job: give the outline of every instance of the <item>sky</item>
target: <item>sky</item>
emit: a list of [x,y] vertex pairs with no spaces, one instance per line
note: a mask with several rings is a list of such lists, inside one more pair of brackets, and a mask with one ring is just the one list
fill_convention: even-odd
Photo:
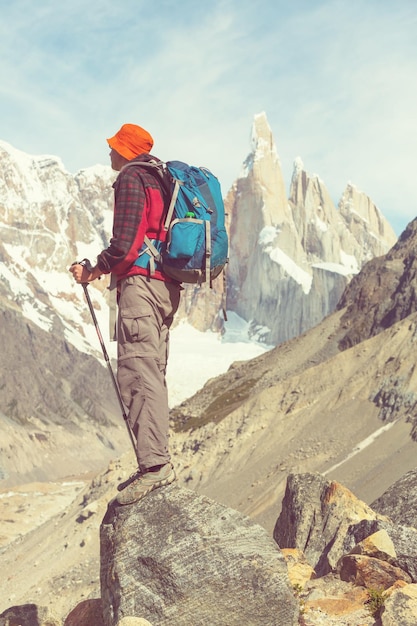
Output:
[[107,141],[125,122],[143,125],[155,139],[153,153],[163,160],[178,159],[210,168],[220,179],[224,195],[242,171],[242,165],[251,148],[251,128],[255,114],[265,112],[274,137],[286,185],[289,190],[295,157],[301,158],[308,173],[320,176],[336,205],[349,181],[370,197],[399,235],[416,213],[417,187],[415,182],[417,134],[417,3],[413,0],[211,0],[152,0],[73,0],[63,3],[52,0],[0,0],[0,139],[31,155],[58,155],[71,173],[90,166],[109,163]]

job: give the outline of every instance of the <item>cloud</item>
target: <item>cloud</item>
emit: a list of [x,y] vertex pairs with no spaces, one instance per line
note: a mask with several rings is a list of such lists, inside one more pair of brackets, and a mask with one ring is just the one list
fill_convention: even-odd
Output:
[[178,158],[210,166],[221,178],[225,192],[237,175],[250,147],[250,133],[253,115],[265,110],[275,138],[287,185],[291,178],[293,158],[301,156],[308,171],[320,175],[336,203],[349,180],[369,195],[398,230],[415,215],[416,193],[413,180],[417,129],[415,115],[417,61],[416,44],[417,9],[413,0],[393,4],[388,0],[333,0],[286,2],[282,0],[213,0],[208,4],[185,0],[181,3],[165,0],[153,3],[143,0],[124,0],[123,4],[104,0],[58,4],[52,0],[40,2],[17,0],[11,4],[1,1],[0,48],[2,139],[27,152],[57,154],[71,171],[107,160],[106,139],[125,121],[141,123],[155,136],[155,151],[162,159]]

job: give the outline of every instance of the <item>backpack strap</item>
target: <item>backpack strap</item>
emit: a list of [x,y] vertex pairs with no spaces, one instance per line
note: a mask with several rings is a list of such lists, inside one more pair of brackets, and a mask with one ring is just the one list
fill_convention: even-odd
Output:
[[164,224],[164,231],[168,231],[172,218],[179,191],[180,186],[184,183],[177,179],[173,179],[175,184],[174,183],[174,188],[172,194],[171,200],[167,212]]
[[148,247],[148,251],[150,254],[150,272],[152,276],[155,272],[155,260],[159,262],[160,262],[161,258],[161,256],[159,252],[150,239],[145,235],[144,240],[144,241]]
[[[149,269],[149,275],[152,276],[155,274],[156,264],[161,262],[161,255],[154,242],[157,240],[152,240],[145,235],[144,239],[144,243],[141,249],[135,262],[135,265]],[[148,258],[145,262],[142,258],[146,254]]]

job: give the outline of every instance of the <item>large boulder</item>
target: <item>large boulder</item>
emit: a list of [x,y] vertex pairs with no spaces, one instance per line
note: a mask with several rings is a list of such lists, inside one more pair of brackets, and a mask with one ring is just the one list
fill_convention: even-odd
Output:
[[296,548],[302,551],[319,577],[336,570],[340,558],[348,551],[344,545],[347,532],[351,525],[362,520],[372,520],[385,519],[356,497],[347,488],[336,482],[327,479],[319,474],[308,473],[304,474],[290,474],[288,478],[281,513],[275,525],[273,536],[280,548]]
[[263,528],[253,522],[246,516],[186,489],[173,485],[154,491],[138,503],[122,507],[112,500],[100,528],[101,557],[101,592],[105,625],[114,626],[125,616],[138,616],[148,620],[154,625],[203,626],[242,626],[274,626],[281,623],[290,626],[298,624],[298,603],[291,589],[286,564],[282,553]]

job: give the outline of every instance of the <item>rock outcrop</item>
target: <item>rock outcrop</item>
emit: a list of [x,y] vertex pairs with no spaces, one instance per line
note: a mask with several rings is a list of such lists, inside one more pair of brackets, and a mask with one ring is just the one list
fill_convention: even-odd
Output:
[[185,489],[172,486],[154,492],[135,505],[123,507],[111,502],[101,527],[101,586],[105,626],[115,626],[122,616],[146,617],[154,625],[198,626],[209,623],[214,626],[277,625],[295,626],[298,622],[298,607],[290,586],[285,561],[280,551],[263,529],[245,516]]
[[[299,550],[299,560],[306,572],[305,559],[315,571],[305,580],[297,578],[304,609],[303,614],[306,624],[325,624],[329,622],[314,621],[315,611],[334,613],[344,605],[344,612],[353,614],[359,609],[356,619],[363,619],[358,602],[375,618],[380,618],[382,626],[393,624],[413,624],[417,619],[416,591],[417,587],[417,529],[396,524],[375,512],[341,485],[318,474],[289,475],[281,512],[274,530],[274,538],[287,554],[289,549]],[[343,586],[342,581],[362,590],[362,594],[353,602],[352,590]],[[323,598],[317,602],[316,588],[328,589],[327,601]],[[397,621],[392,621],[395,609],[397,612]],[[335,598],[332,593],[332,586],[337,589]],[[398,619],[400,614],[404,615],[404,622]],[[350,607],[345,604],[349,598]],[[337,620],[328,623],[338,624]],[[338,602],[329,600],[329,596]]]
[[[385,516],[378,514],[339,483],[327,480],[320,474],[289,475],[281,512],[274,529],[274,538],[281,548],[300,548],[318,576],[343,569],[345,581],[359,577],[362,569],[362,579],[367,576],[363,572],[364,567],[369,566],[369,558],[380,559],[386,567],[385,576],[394,581],[398,579],[413,583],[417,583],[417,529],[410,526],[400,526]],[[394,569],[389,573],[390,565]],[[375,585],[368,584],[369,589]]]
[[309,474],[295,475],[288,476],[286,490],[282,505],[282,510],[275,526],[273,535],[275,540],[281,548],[297,548],[302,551],[318,576],[322,576],[337,569],[337,565],[343,554],[343,546],[350,526],[359,520],[368,519],[374,520],[383,518],[374,512],[364,503],[359,500],[347,489],[335,481],[330,481],[318,474]]

